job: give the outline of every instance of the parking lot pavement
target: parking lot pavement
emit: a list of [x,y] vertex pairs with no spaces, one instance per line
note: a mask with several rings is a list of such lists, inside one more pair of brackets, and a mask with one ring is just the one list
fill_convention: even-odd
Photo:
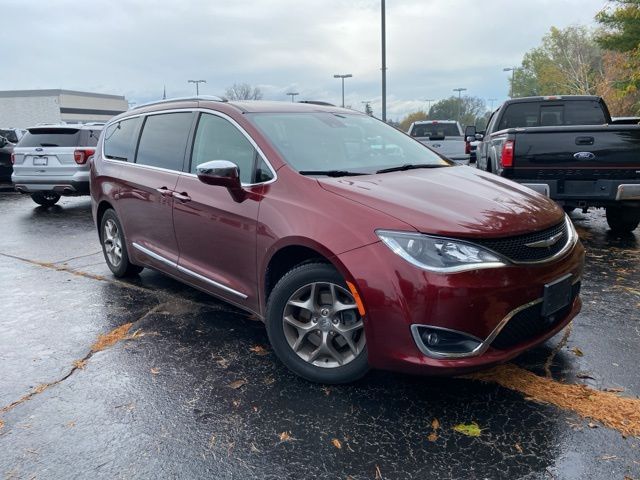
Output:
[[325,387],[308,383],[289,373],[270,352],[263,324],[230,306],[149,270],[131,282],[115,281],[104,264],[87,199],[62,199],[60,205],[47,210],[16,194],[0,193],[0,475],[4,478],[314,478],[391,479],[402,478],[598,478],[640,479],[640,440],[620,432],[634,423],[623,417],[621,427],[578,416],[578,407],[535,401],[536,391],[521,393],[518,379],[529,371],[546,380],[546,396],[568,384],[589,385],[581,402],[597,401],[606,388],[623,399],[640,396],[640,232],[620,239],[609,234],[601,212],[572,215],[589,253],[583,287],[584,308],[569,330],[516,360],[513,381],[466,379],[415,377],[375,371],[354,385]]

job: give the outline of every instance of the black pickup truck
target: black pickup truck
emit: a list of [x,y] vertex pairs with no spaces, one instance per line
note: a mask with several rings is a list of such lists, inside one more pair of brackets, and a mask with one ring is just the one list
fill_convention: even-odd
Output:
[[614,122],[603,99],[595,96],[551,96],[547,97],[530,97],[508,100],[491,115],[485,132],[476,132],[473,126],[467,127],[465,134],[467,141],[480,140],[477,150],[477,167],[523,184],[555,200],[568,211],[579,208],[586,212],[589,207],[605,207],[609,228],[620,233],[633,231],[640,222],[640,126]]

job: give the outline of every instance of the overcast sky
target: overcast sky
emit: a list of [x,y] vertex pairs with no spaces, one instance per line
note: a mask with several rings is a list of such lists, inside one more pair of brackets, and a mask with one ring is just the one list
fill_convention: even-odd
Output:
[[[381,80],[380,0],[155,0],[0,0],[2,61],[0,69],[0,90],[59,88],[125,95],[129,101],[140,103],[160,98],[165,84],[168,97],[194,94],[195,87],[187,79],[207,79],[207,85],[201,85],[201,94],[221,94],[233,82],[245,82],[261,87],[266,99],[286,100],[286,91],[299,91],[299,99],[322,100],[340,104],[340,80],[332,78],[335,73],[352,73],[353,77],[345,81],[346,104],[363,110],[362,101],[371,100],[375,115],[380,116]],[[593,23],[594,14],[607,3],[603,0],[387,0],[387,55],[388,117],[394,119],[426,105],[423,99],[441,99],[453,94],[452,88],[467,87],[467,94],[500,101],[508,95],[508,75],[501,68],[519,64],[524,53],[537,45],[550,27]]]

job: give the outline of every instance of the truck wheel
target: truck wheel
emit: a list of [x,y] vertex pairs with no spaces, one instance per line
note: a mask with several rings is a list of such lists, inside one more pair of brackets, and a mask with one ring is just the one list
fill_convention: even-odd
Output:
[[636,229],[640,223],[640,208],[627,207],[621,206],[611,206],[606,208],[606,214],[607,222],[611,230],[617,233],[629,233]]
[[60,195],[53,192],[36,192],[31,195],[32,200],[36,203],[42,206],[46,207],[50,207],[56,204],[60,200]]

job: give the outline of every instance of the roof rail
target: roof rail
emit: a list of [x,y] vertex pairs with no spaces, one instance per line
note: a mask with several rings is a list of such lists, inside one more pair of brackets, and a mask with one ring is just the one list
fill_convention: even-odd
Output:
[[310,104],[324,106],[335,106],[334,104],[327,102],[323,101],[309,100],[302,100],[297,102],[297,103]]
[[137,105],[131,109],[134,110],[150,106],[155,105],[173,102],[180,101],[198,101],[202,100],[207,101],[211,101],[226,102],[227,100],[217,96],[207,95],[201,95],[199,96],[183,97],[179,97],[154,101],[138,105]]

